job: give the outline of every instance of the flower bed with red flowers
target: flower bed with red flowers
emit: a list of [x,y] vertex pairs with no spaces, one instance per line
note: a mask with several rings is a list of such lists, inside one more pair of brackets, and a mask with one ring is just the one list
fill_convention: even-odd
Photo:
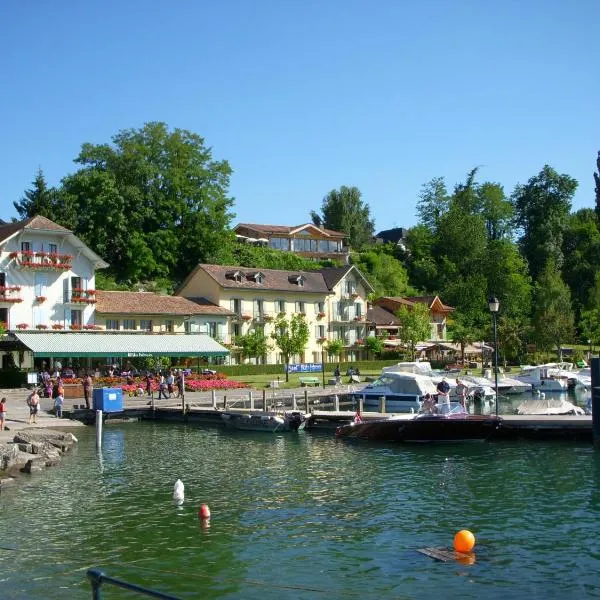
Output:
[[[193,374],[185,377],[185,388],[188,392],[244,388],[249,387],[245,383],[227,379],[225,375],[218,373],[214,375],[205,375],[207,376]],[[98,387],[117,387],[122,389],[124,393],[135,393],[137,389],[142,389],[146,392],[146,378],[137,376],[135,377],[100,377],[94,379],[94,385]],[[152,391],[158,392],[158,377],[153,377],[151,385]]]

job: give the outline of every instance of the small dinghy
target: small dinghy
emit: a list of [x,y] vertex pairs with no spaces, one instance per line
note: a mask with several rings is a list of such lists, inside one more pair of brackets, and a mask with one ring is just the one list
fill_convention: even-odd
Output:
[[282,432],[297,431],[305,426],[305,415],[299,412],[294,411],[281,414],[267,412],[253,413],[223,412],[221,417],[226,426],[240,430],[251,431],[276,432]]

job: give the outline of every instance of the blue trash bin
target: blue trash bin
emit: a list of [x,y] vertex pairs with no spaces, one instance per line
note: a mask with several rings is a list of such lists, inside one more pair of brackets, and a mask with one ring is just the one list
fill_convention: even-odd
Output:
[[123,394],[121,388],[102,388],[93,390],[93,410],[101,410],[108,413],[113,412],[122,412],[124,408],[123,403]]

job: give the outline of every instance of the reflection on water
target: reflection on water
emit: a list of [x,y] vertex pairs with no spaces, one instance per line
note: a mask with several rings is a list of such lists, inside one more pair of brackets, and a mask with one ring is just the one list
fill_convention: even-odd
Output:
[[[17,551],[2,550],[2,598],[90,598],[84,569],[99,565],[109,574],[189,598],[391,598],[487,597],[578,598],[600,594],[599,564],[600,455],[585,444],[503,443],[432,446],[388,446],[337,442],[332,435],[240,433],[167,424],[143,424],[106,427],[101,462],[95,453],[93,428],[79,434],[80,444],[62,465],[31,479],[24,486],[2,493],[3,545],[17,547]],[[454,534],[465,527],[477,535],[474,564],[439,563],[415,551],[424,547],[451,547]],[[180,507],[172,501],[173,484],[180,477],[185,485],[185,500]],[[208,504],[213,518],[205,522],[196,515],[202,502]]]

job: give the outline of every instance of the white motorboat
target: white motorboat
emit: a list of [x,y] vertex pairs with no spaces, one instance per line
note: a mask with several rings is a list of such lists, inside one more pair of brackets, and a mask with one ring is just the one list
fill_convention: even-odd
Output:
[[558,399],[554,398],[545,399],[544,397],[539,399],[529,399],[520,404],[517,408],[517,414],[524,415],[582,415],[586,412],[581,408],[562,398]]
[[423,397],[427,394],[434,396],[437,392],[435,385],[430,377],[411,372],[391,370],[387,366],[382,372],[378,379],[353,394],[352,398],[357,401],[362,398],[364,409],[379,410],[381,396],[385,398],[385,412],[418,412],[420,408]]
[[532,388],[546,391],[565,392],[568,390],[568,378],[553,368],[546,365],[532,366],[523,367],[522,371],[514,377],[521,382],[531,384]]
[[516,394],[520,394],[532,391],[532,384],[510,377],[503,375],[498,378],[498,390],[500,394],[511,395]]
[[292,431],[297,431],[303,427],[305,422],[305,415],[296,411],[280,414],[269,412],[256,412],[252,413],[240,412],[225,412],[221,413],[221,417],[225,425],[240,430],[251,431],[274,432],[278,433]]

